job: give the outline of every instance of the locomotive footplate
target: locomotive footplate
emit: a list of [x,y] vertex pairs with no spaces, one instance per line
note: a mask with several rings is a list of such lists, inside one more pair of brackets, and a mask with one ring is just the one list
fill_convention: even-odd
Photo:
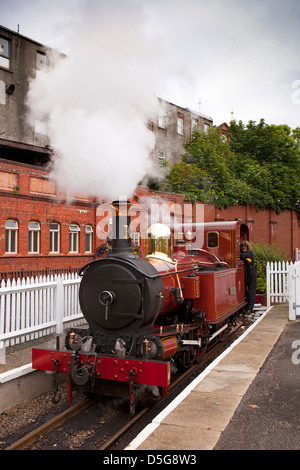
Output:
[[99,355],[94,353],[90,354],[79,353],[75,362],[74,359],[74,352],[63,350],[55,350],[32,348],[32,368],[37,370],[54,371],[54,363],[58,373],[68,374],[71,379],[74,374],[72,370],[76,361],[77,369],[83,368],[85,377],[88,373],[92,380],[110,380],[116,382],[121,382],[131,384],[133,373],[135,384],[151,385],[161,387],[165,391],[170,387],[170,362],[166,361],[159,361],[140,359],[136,359],[125,357],[116,357]]

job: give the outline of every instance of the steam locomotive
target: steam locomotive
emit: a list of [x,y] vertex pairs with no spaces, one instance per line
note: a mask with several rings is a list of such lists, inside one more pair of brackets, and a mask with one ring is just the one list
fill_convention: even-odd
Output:
[[[149,254],[143,258],[133,254],[128,229],[130,218],[128,214],[129,203],[117,201],[113,206],[115,210],[112,250],[107,255],[84,266],[79,273],[82,277],[79,290],[79,300],[82,312],[88,324],[87,328],[71,328],[66,332],[65,347],[51,350],[34,348],[32,352],[32,364],[35,369],[67,374],[69,387],[69,402],[74,387],[89,393],[118,396],[126,394],[129,398],[131,415],[135,414],[135,390],[142,385],[158,386],[162,396],[169,392],[171,380],[170,364],[174,362],[185,369],[197,362],[213,340],[232,327],[245,306],[244,266],[240,258],[240,242],[249,238],[248,227],[240,221],[193,224],[193,231],[202,230],[203,247],[196,248],[190,244],[191,232],[181,225],[174,234],[166,224],[154,223],[147,231],[149,242]],[[58,402],[60,398],[57,389],[52,402]]]

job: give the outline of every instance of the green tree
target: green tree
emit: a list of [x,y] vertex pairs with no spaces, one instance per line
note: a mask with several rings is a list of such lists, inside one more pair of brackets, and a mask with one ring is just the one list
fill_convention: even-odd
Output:
[[188,201],[199,200],[214,204],[217,208],[222,208],[237,204],[250,205],[261,209],[270,208],[278,212],[287,209],[293,209],[297,211],[300,217],[300,128],[292,129],[285,125],[267,125],[262,118],[258,124],[251,120],[246,126],[241,122],[231,122],[229,140],[224,137],[219,129],[215,128],[204,134],[195,129],[192,138],[184,144],[185,152],[180,163],[170,166],[169,172],[164,182],[159,185],[159,189],[183,193]]
[[299,213],[300,185],[300,128],[293,129],[286,125],[267,125],[263,119],[257,124],[251,120],[246,126],[241,122],[237,123],[234,120],[230,125],[230,146],[235,153],[237,159],[235,169],[236,175],[249,183],[254,188],[259,189],[261,193],[261,197],[256,201],[255,205],[261,208],[269,207],[279,212],[285,209],[296,209]]

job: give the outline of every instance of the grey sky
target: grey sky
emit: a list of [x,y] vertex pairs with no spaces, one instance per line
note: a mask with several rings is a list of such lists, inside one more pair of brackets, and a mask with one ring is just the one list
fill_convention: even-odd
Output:
[[[293,127],[300,126],[300,0],[222,0],[102,0],[0,0],[0,24],[13,30],[19,27],[21,34],[69,53],[76,53],[76,40],[80,48],[81,34],[95,34],[98,50],[122,47],[131,35],[130,41],[133,42],[136,31],[139,27],[143,28],[148,43],[144,55],[142,46],[133,52],[138,61],[142,54],[147,59],[146,71],[153,70],[153,91],[161,97],[181,106],[198,110],[201,99],[201,112],[212,117],[216,125],[229,120],[232,108],[236,119],[246,123],[251,119],[257,121],[263,117],[267,123],[287,124]],[[117,21],[119,34],[110,37],[110,27]],[[97,61],[97,47],[88,60]],[[123,33],[122,18],[126,17],[127,26]],[[112,72],[121,75],[123,71],[116,67]],[[130,54],[126,46],[123,54]],[[143,80],[142,71],[137,80]],[[114,86],[120,86],[115,79]],[[140,32],[136,35],[139,42]],[[94,14],[89,16],[89,10]]]

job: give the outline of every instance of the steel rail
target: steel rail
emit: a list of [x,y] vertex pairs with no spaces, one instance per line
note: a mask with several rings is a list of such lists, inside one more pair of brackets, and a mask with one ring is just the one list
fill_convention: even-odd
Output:
[[3,450],[22,450],[28,445],[34,441],[40,436],[48,432],[62,424],[92,404],[92,399],[88,398],[84,400],[77,403],[39,427],[26,435],[22,438],[17,441]]

